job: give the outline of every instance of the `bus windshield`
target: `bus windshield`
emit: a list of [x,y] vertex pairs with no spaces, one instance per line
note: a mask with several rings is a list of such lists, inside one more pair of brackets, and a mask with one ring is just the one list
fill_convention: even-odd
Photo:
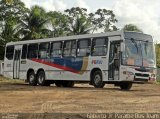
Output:
[[136,40],[132,38],[126,38],[125,41],[125,51],[123,55],[123,64],[126,65],[130,65],[144,67],[153,67],[154,69],[155,65],[155,56],[153,42],[151,42],[140,40]]

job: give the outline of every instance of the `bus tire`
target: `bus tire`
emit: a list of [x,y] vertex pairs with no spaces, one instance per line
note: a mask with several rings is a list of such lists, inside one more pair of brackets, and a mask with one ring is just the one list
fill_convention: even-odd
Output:
[[132,83],[130,82],[124,82],[120,84],[121,91],[122,90],[130,90],[132,86]]
[[50,82],[46,80],[45,79],[45,72],[43,71],[39,71],[37,77],[37,81],[40,86],[50,86]]
[[94,87],[97,88],[103,88],[105,84],[103,81],[102,76],[102,72],[98,70],[99,71],[96,71],[94,72],[92,82]]
[[29,85],[34,86],[38,85],[37,84],[37,81],[34,71],[31,71],[28,76],[28,79]]
[[62,83],[63,87],[74,87],[74,81],[65,81]]

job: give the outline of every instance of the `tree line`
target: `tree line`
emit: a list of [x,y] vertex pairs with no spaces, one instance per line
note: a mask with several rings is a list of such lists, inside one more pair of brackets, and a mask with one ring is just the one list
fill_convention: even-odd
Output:
[[[120,29],[115,25],[118,21],[113,11],[111,10],[103,9],[99,9],[94,12],[90,13],[89,14],[86,8],[74,7],[70,9],[67,9],[62,12],[58,11],[51,11],[47,12],[44,8],[37,5],[33,6],[30,9],[24,6],[26,5],[20,0],[1,0],[0,3],[0,55],[0,59],[3,60],[5,49],[6,42],[7,43],[13,41],[29,40],[36,39],[50,38],[55,37],[73,35],[85,34],[89,33],[102,32],[115,31]],[[136,26],[137,25],[131,24],[126,24],[123,29],[127,31],[137,31],[141,32],[143,31]],[[156,61],[160,62],[159,60]],[[158,45],[157,48],[159,47]]]

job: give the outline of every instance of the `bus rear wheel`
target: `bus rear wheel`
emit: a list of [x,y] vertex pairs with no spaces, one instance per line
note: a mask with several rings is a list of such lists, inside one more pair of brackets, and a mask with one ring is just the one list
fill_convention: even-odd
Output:
[[130,82],[124,82],[120,84],[121,91],[122,90],[130,90],[132,86],[132,83]]
[[102,76],[102,72],[100,71],[95,71],[94,75],[93,76],[92,83],[95,88],[103,88],[105,84],[103,81]]
[[45,72],[43,71],[39,71],[38,75],[37,76],[37,81],[40,86],[50,86],[50,82],[46,80],[45,79]]
[[34,86],[38,85],[37,84],[37,82],[34,71],[31,71],[28,76],[28,79],[29,85]]

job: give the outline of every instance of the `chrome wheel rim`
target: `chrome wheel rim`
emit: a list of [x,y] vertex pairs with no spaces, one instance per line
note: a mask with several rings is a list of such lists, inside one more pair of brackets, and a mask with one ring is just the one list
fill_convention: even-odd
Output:
[[39,83],[41,84],[43,82],[44,78],[41,74],[38,78]]
[[34,75],[30,75],[30,79],[29,77],[31,83],[32,82],[34,81]]

